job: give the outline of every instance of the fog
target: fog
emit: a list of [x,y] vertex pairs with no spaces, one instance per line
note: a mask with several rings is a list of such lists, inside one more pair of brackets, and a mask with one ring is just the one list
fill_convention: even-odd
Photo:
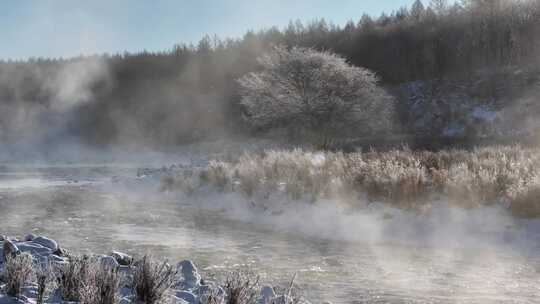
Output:
[[[396,96],[395,130],[392,138],[412,138],[410,142],[441,137],[446,129],[463,129],[473,141],[485,138],[513,138],[515,134],[528,134],[536,129],[536,125],[522,122],[520,117],[532,122],[538,112],[527,96],[537,96],[534,83],[537,79],[538,46],[535,42],[538,20],[532,17],[539,8],[535,1],[498,1],[481,4],[478,0],[456,5],[442,1],[436,4],[420,3],[375,17],[367,15],[360,16],[343,26],[332,25],[332,20],[321,19],[310,22],[291,22],[286,28],[270,28],[257,32],[247,31],[241,39],[231,39],[226,37],[204,36],[195,46],[180,42],[161,52],[146,52],[110,54],[71,58],[34,58],[15,62],[4,57],[0,65],[0,134],[3,143],[24,142],[65,142],[102,146],[121,145],[151,147],[155,150],[207,140],[232,137],[266,136],[265,130],[254,130],[244,121],[245,112],[241,105],[237,80],[246,74],[260,69],[256,59],[270,49],[272,45],[296,46],[332,51],[343,57],[352,65],[367,68],[380,77],[380,85]],[[419,110],[414,105],[416,92],[401,89],[412,83],[424,83],[431,92],[418,92],[427,96],[427,105]],[[476,106],[499,114],[495,126],[490,122],[479,122],[469,117]],[[83,35],[86,40],[80,47],[96,51],[91,38],[106,35],[98,31]],[[363,130],[359,126],[351,132]]]
[[[521,141],[535,146],[540,110],[534,105],[538,92],[538,44],[531,41],[538,32],[540,7],[536,1],[511,1],[479,6],[480,0],[461,5],[415,6],[375,18],[366,15],[342,27],[320,20],[247,33],[241,40],[204,36],[197,45],[179,44],[161,52],[106,54],[72,58],[44,58],[0,61],[0,234],[20,237],[30,232],[54,238],[72,252],[101,254],[120,249],[138,257],[147,253],[168,260],[193,259],[208,278],[222,279],[238,268],[248,268],[261,275],[263,283],[283,285],[298,272],[297,289],[315,302],[463,303],[534,302],[539,298],[540,219],[514,215],[504,200],[457,204],[449,200],[443,190],[419,208],[405,208],[398,203],[372,199],[357,180],[346,193],[311,200],[294,198],[276,190],[263,197],[245,195],[200,183],[186,192],[163,188],[164,180],[202,173],[214,159],[233,163],[242,154],[262,155],[269,149],[302,151],[337,150],[344,159],[355,156],[347,152],[380,146],[407,150],[407,140],[416,144],[426,139],[431,147],[442,142],[440,162],[463,160],[465,151],[455,151],[454,141],[464,140],[471,145]],[[354,68],[364,67],[371,80],[365,92],[385,92],[392,96],[389,130],[366,138],[355,138],[370,127],[353,123],[344,131],[310,130],[295,117],[283,125],[277,116],[266,127],[250,121],[238,79],[255,72],[264,69],[256,59],[278,45],[285,54],[295,47],[301,47],[295,56],[322,50],[338,54],[330,56],[354,76]],[[512,194],[501,191],[512,176],[462,161],[474,187],[506,199]],[[405,166],[396,163],[396,174],[380,175],[383,196],[391,197],[392,185],[397,189],[444,188],[434,181],[424,182],[421,167],[400,184],[394,176],[407,175]],[[521,166],[526,191],[522,203],[536,211],[535,165],[530,154],[521,164],[508,162],[509,166]],[[331,88],[327,95],[338,107],[345,102],[316,72],[313,77],[322,88]],[[272,95],[266,83],[257,82],[251,98],[257,101]],[[330,80],[344,86],[353,81],[330,69]],[[474,109],[485,109],[493,118],[486,121],[474,118]],[[239,173],[216,170],[216,177],[233,181]],[[442,180],[449,173],[435,160],[426,170],[440,170]],[[293,90],[287,81],[281,92],[264,107]],[[383,114],[377,106],[369,119],[382,123]],[[451,128],[465,130],[454,138],[442,132]],[[254,170],[253,177],[264,181],[269,178]],[[296,69],[277,68],[289,77]],[[292,93],[283,104],[302,98]],[[492,184],[474,183],[481,175]],[[359,164],[379,160],[358,157]],[[299,175],[279,184],[293,184]],[[312,174],[308,165],[299,173]]]
[[[26,181],[22,184],[3,183],[0,200],[2,227],[7,234],[15,234],[22,230],[49,235],[71,250],[81,252],[106,253],[113,249],[126,251],[137,256],[147,253],[174,261],[191,257],[201,268],[205,277],[223,278],[234,269],[249,269],[261,275],[261,282],[271,284],[285,284],[297,272],[297,284],[300,292],[315,302],[326,300],[349,303],[354,300],[400,303],[404,300],[421,303],[432,301],[444,303],[469,302],[487,303],[512,301],[527,302],[539,296],[536,288],[540,221],[516,219],[502,208],[494,206],[470,210],[454,207],[443,201],[435,202],[432,209],[424,214],[397,209],[377,202],[353,209],[335,200],[323,200],[314,204],[310,202],[295,202],[277,195],[263,202],[269,206],[267,210],[238,194],[209,191],[187,196],[178,192],[160,193],[158,180],[134,178],[135,168],[103,168],[99,171],[81,167],[56,171],[41,170],[39,179],[56,182],[45,185]],[[110,175],[121,176],[120,182],[111,183]]]

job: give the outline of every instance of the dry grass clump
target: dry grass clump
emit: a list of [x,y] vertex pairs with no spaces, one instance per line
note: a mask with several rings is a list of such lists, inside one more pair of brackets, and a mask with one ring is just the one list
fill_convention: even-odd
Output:
[[256,277],[249,273],[242,271],[237,271],[230,274],[223,285],[223,289],[219,288],[213,288],[209,290],[207,294],[201,295],[200,303],[207,304],[255,304],[259,303],[270,304],[293,304],[310,303],[302,297],[298,295],[294,286],[295,274],[292,279],[285,288],[281,288],[279,293],[269,298],[261,298],[261,292],[259,282],[259,277]]
[[166,262],[160,263],[153,261],[149,256],[144,256],[142,259],[134,264],[133,275],[133,291],[139,301],[149,304],[158,303],[162,301],[166,293],[173,284],[177,273],[177,270]]
[[231,171],[229,167],[226,163],[218,161],[211,161],[206,169],[200,175],[201,180],[216,187],[222,191],[226,189],[231,183]]
[[118,291],[120,283],[120,277],[117,269],[113,268],[98,261],[94,261],[90,265],[87,271],[85,280],[80,291],[80,304],[111,304],[118,303],[119,299]]
[[43,303],[46,293],[51,290],[55,283],[57,284],[63,301],[76,302],[84,304],[111,304],[119,302],[118,291],[120,278],[117,270],[103,263],[97,258],[93,258],[86,256],[69,256],[69,262],[58,267],[57,271],[54,271],[50,265],[39,265],[36,271],[36,281],[38,285],[38,292],[37,303]]
[[254,304],[258,303],[260,290],[259,289],[259,277],[255,277],[248,272],[240,271],[235,271],[228,276],[222,287],[214,286],[207,291],[206,293],[201,295],[201,303],[206,304]]
[[437,197],[446,198],[455,205],[470,208],[488,204],[501,204],[519,216],[535,217],[540,215],[540,202],[534,198],[540,190],[540,149],[516,146],[502,147],[498,146],[467,151],[461,150],[451,150],[438,152],[416,151],[405,149],[382,152],[352,153],[348,154],[337,152],[307,152],[299,149],[290,151],[265,151],[261,153],[247,153],[239,157],[237,161],[230,163],[214,161],[199,174],[192,174],[188,177],[183,177],[183,183],[189,180],[192,185],[208,184],[222,191],[235,191],[250,197],[254,196],[267,197],[272,193],[280,192],[287,194],[292,200],[305,199],[313,201],[323,198],[346,198],[355,202],[360,194],[371,201],[383,201],[402,208],[421,208]]
[[43,304],[46,298],[54,289],[56,285],[56,277],[50,263],[46,261],[46,263],[35,265],[35,280],[37,284],[37,293],[36,304]]
[[376,200],[387,201],[397,204],[409,207],[414,204],[424,200],[430,192],[431,188],[431,183],[428,172],[419,159],[414,157],[411,151],[393,151],[385,153],[377,153],[373,152],[364,154],[354,154],[347,157],[347,167],[345,181],[353,186],[354,191],[366,194],[370,200]]
[[31,254],[27,253],[23,253],[13,256],[6,256],[5,275],[5,283],[6,281],[5,291],[9,296],[18,297],[21,293],[25,285],[25,284],[29,283],[32,278],[33,270],[33,258]]
[[507,199],[508,207],[512,212],[514,214],[520,217],[531,218],[540,216],[540,175],[535,175],[535,176],[519,183],[513,184],[507,194]]
[[187,194],[193,194],[199,185],[194,183],[199,181],[193,177],[195,173],[193,170],[185,170],[174,176],[164,176],[160,181],[161,186],[160,187],[160,191],[169,191],[180,190]]
[[74,301],[79,302],[81,299],[81,293],[90,270],[91,262],[89,257],[85,256],[71,256],[68,263],[59,267],[59,287],[62,300],[67,301]]
[[207,292],[207,293],[200,295],[200,300],[199,300],[201,304],[224,304],[225,302],[224,296],[218,288],[212,288],[212,289]]
[[244,273],[240,272],[234,272],[228,277],[224,286],[226,304],[252,304],[257,303],[258,298],[259,294],[259,286],[258,284],[259,278],[253,279],[248,275]]

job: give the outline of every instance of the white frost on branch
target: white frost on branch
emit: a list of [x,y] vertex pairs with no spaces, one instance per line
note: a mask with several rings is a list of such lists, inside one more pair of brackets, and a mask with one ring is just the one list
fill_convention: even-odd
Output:
[[296,47],[289,49],[278,45],[265,55],[258,58],[263,70],[250,73],[239,79],[242,99],[241,104],[246,108],[246,120],[256,127],[294,126],[317,132],[338,131],[347,129],[357,134],[372,134],[389,128],[393,106],[392,100],[386,92],[377,85],[378,78],[369,70],[348,64],[344,58],[329,52],[319,52],[312,49]]

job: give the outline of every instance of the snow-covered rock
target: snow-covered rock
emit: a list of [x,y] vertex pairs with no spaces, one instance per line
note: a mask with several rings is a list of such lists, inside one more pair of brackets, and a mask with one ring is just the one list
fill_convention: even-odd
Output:
[[133,259],[130,255],[117,251],[113,251],[111,254],[112,257],[115,258],[119,265],[126,266],[131,265],[133,261]]
[[172,296],[170,302],[172,304],[188,304],[191,303],[183,299],[176,296]]
[[279,296],[274,298],[271,303],[276,304],[282,304],[293,303],[293,299],[290,297],[286,295],[281,295]]
[[176,297],[185,301],[190,304],[196,304],[198,301],[196,296],[192,293],[188,291],[177,291],[175,295]]
[[177,264],[177,268],[181,268],[180,273],[182,274],[183,280],[183,284],[185,285],[185,289],[192,289],[197,287],[200,285],[201,277],[196,267],[192,261],[190,260],[186,260],[182,261]]
[[[181,275],[183,280],[171,290],[166,301],[171,303],[182,304],[199,304],[209,294],[216,294],[224,298],[226,293],[222,287],[210,281],[204,283],[195,265],[191,260],[183,260],[176,265]],[[28,252],[35,258],[37,262],[51,262],[56,264],[69,263],[68,258],[55,254],[59,249],[57,242],[51,239],[44,237],[39,237],[31,238],[25,237],[25,241],[10,240],[6,238],[0,253],[8,255],[18,252]],[[119,294],[120,298],[119,303],[126,304],[134,303],[135,301],[130,279],[129,278],[132,274],[132,257],[126,254],[114,250],[111,256],[103,255],[99,256],[95,256],[100,263],[119,270],[125,280],[120,283]],[[37,295],[37,285],[34,282],[24,289],[23,293],[19,299],[9,297],[2,293],[2,287],[0,283],[0,304],[12,304],[19,303],[23,304],[35,303]],[[276,298],[274,290],[268,286],[262,287],[259,303],[263,304],[273,302]],[[61,296],[58,288],[48,296],[47,303],[62,303]],[[5,263],[0,263],[0,278],[5,266]],[[127,265],[122,265],[118,262],[121,261]]]
[[48,259],[48,261],[55,263],[63,263],[67,262],[67,259],[54,254],[52,254],[47,257]]
[[33,241],[37,236],[31,233],[29,234],[28,234],[22,239],[25,241]]
[[22,296],[18,298],[11,297],[6,295],[0,294],[0,304],[25,304],[30,303],[26,297]]
[[119,302],[119,304],[130,304],[132,302],[130,298],[131,297],[122,297]]
[[[59,255],[63,251],[58,246],[56,241],[43,237],[37,237],[30,241],[5,240],[3,248],[0,251],[0,256],[5,258],[4,255],[13,254],[17,252],[23,252],[31,254],[35,258],[37,262],[42,263],[51,262],[57,264],[66,263],[68,259]],[[27,236],[23,239],[32,239]]]
[[259,303],[262,304],[266,304],[271,303],[271,302],[276,296],[276,294],[274,290],[271,286],[263,286],[261,289],[261,291]]
[[8,239],[6,239],[5,241],[4,239],[3,245],[2,260],[5,261],[8,256],[12,256],[16,255],[19,251],[19,249],[15,243]]
[[32,242],[37,243],[52,250],[53,252],[59,249],[57,242],[49,238],[48,238],[40,236],[33,239]]
[[200,297],[203,297],[211,294],[216,295],[220,297],[225,297],[225,292],[223,288],[222,287],[211,282],[207,282],[207,283],[208,284],[199,286],[194,292],[196,294]]
[[100,259],[100,263],[105,266],[113,269],[117,269],[120,265],[116,259],[114,257],[110,256],[101,256]]
[[42,256],[47,256],[53,253],[53,250],[40,244],[33,241],[29,241],[31,242],[21,242],[17,243],[17,246],[21,252],[27,252],[35,256],[37,255]]

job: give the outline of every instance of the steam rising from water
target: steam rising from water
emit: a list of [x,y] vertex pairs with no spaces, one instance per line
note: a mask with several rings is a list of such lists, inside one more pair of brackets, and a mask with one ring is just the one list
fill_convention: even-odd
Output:
[[[14,63],[10,65],[5,64],[0,71],[0,81],[5,92],[12,92],[3,98],[0,104],[0,140],[2,144],[0,151],[0,161],[16,161],[22,159],[32,161],[55,158],[53,154],[74,154],[83,150],[88,154],[92,152],[93,148],[84,146],[81,142],[79,136],[70,131],[69,124],[73,122],[75,110],[79,107],[95,99],[94,93],[98,87],[102,90],[107,90],[112,84],[108,67],[103,58],[93,58],[72,59],[59,66],[59,70],[40,68],[37,64],[33,65],[29,64],[21,67]],[[32,69],[23,73],[14,72],[18,69]],[[39,88],[39,92],[28,92],[29,88]],[[41,100],[27,100],[36,96],[41,96]],[[19,79],[19,75],[28,75]]]
[[523,302],[532,301],[540,295],[537,285],[540,276],[537,271],[540,261],[536,254],[540,243],[540,222],[536,220],[517,220],[500,207],[490,206],[472,210],[454,208],[443,202],[436,202],[431,210],[422,214],[403,211],[375,203],[353,211],[335,201],[322,201],[315,204],[288,201],[284,198],[274,197],[263,203],[258,202],[254,205],[239,195],[209,192],[190,196],[173,193],[158,193],[158,182],[149,178],[127,179],[123,182],[64,187],[59,186],[8,191],[5,199],[0,198],[0,229],[10,231],[33,228],[58,240],[70,249],[103,253],[116,249],[140,255],[146,251],[175,260],[191,258],[208,272],[225,273],[240,266],[248,266],[262,275],[263,282],[286,282],[294,272],[299,272],[298,284],[306,289],[306,296],[316,302],[324,299],[339,302],[409,302],[418,303],[441,302],[447,303],[464,302],[488,303],[514,301]]
[[365,208],[354,210],[334,201],[320,201],[315,204],[294,202],[286,202],[286,199],[265,202],[271,208],[262,212],[261,206],[253,207],[251,203],[237,194],[220,194],[195,198],[183,198],[179,201],[194,201],[195,205],[224,211],[229,216],[236,219],[268,226],[275,229],[323,239],[374,244],[390,242],[417,246],[439,248],[467,248],[472,249],[481,248],[506,247],[522,251],[532,252],[540,246],[540,221],[517,219],[500,206],[488,206],[475,209],[467,209],[451,206],[444,201],[434,202],[432,208],[424,214],[397,209],[383,203],[373,203]]
[[[177,201],[179,205],[219,212],[223,220],[232,219],[246,224],[240,230],[255,231],[262,249],[256,249],[255,261],[269,254],[266,267],[282,269],[287,264],[286,273],[300,271],[300,282],[309,289],[318,290],[313,284],[326,286],[322,295],[312,291],[312,297],[337,301],[363,300],[370,303],[378,301],[396,303],[410,302],[417,303],[440,302],[444,303],[467,302],[488,303],[505,302],[510,300],[527,301],[540,296],[536,283],[540,276],[535,270],[540,261],[536,253],[540,248],[540,221],[516,219],[499,206],[487,206],[472,210],[453,207],[443,201],[433,203],[433,208],[423,214],[396,209],[376,202],[363,209],[353,210],[333,201],[321,201],[317,203],[288,202],[285,198],[274,198],[266,202],[268,209],[259,204],[254,205],[237,194],[210,193],[188,197],[171,193],[157,196],[145,192],[138,199],[146,202]],[[160,236],[153,230],[146,230],[133,227],[121,234],[136,242],[151,242]],[[252,242],[251,237],[238,232],[216,241],[217,248],[235,247],[235,242]],[[295,245],[276,246],[273,233],[291,236]],[[240,264],[246,263],[258,268],[257,262],[248,263],[251,249],[234,253],[242,257]],[[136,199],[138,193],[131,188],[122,195],[128,200]],[[215,270],[225,266],[217,259],[208,269]],[[197,236],[189,235],[190,242],[201,243]],[[174,239],[167,238],[164,243],[174,246]],[[208,244],[203,243],[204,250],[214,250]],[[167,235],[174,235],[174,230],[167,230]],[[144,233],[151,233],[147,239]]]
[[111,79],[107,65],[103,59],[98,57],[83,60],[70,62],[62,66],[61,70],[51,80],[47,79],[43,82],[54,94],[52,108],[62,112],[94,99],[92,88],[98,84],[109,86]]
[[[473,210],[452,207],[443,201],[434,203],[434,207],[425,215],[401,210],[375,203],[366,209],[353,211],[347,208],[340,208],[336,202],[322,201],[315,205],[293,203],[282,207],[283,213],[273,215],[252,213],[236,194],[227,197],[217,196],[198,199],[196,204],[220,209],[233,218],[250,222],[270,229],[301,236],[329,247],[340,256],[346,257],[345,268],[356,269],[359,273],[345,273],[334,282],[348,281],[359,290],[373,286],[389,293],[380,300],[389,301],[391,294],[399,295],[394,301],[400,303],[409,301],[418,302],[423,298],[427,301],[446,302],[475,302],[481,303],[504,302],[515,296],[521,300],[540,296],[540,291],[535,287],[540,275],[529,267],[535,267],[540,261],[536,253],[540,248],[540,220],[517,220],[500,207],[488,206]],[[329,265],[321,264],[317,271],[327,271]],[[358,292],[358,297],[366,297],[362,292]],[[275,205],[281,202],[268,202]],[[232,209],[225,206],[237,206]]]

